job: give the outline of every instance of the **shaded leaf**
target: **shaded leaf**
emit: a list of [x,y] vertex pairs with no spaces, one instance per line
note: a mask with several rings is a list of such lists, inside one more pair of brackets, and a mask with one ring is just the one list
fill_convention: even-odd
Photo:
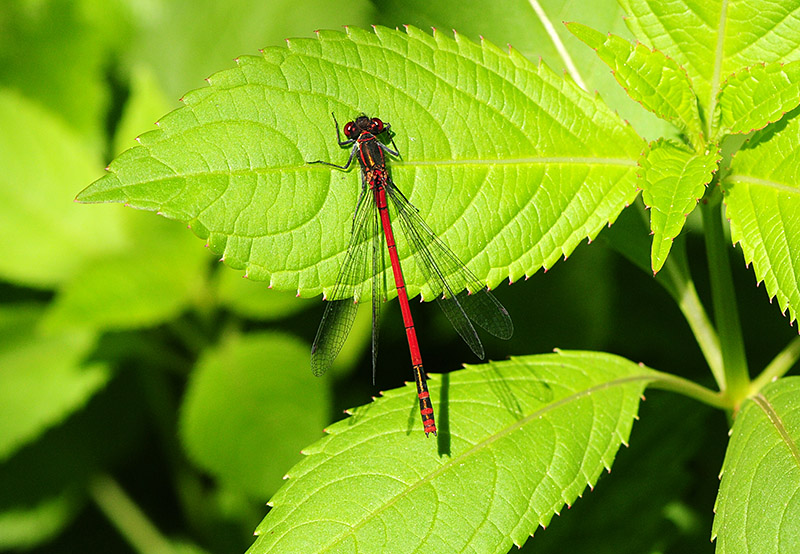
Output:
[[98,155],[81,145],[80,139],[55,116],[15,93],[0,89],[0,228],[4,250],[0,263],[0,276],[7,280],[33,287],[52,287],[73,275],[83,260],[119,247],[123,242],[121,230],[116,218],[118,210],[106,208],[98,212],[92,212],[72,202],[75,190],[98,175],[101,163]]
[[181,438],[192,460],[226,483],[246,492],[255,498],[262,498],[277,489],[287,467],[299,459],[301,447],[320,436],[328,417],[330,402],[327,382],[313,376],[309,366],[309,345],[289,336],[275,333],[261,333],[234,337],[219,347],[207,351],[192,376],[181,413]]
[[730,172],[721,183],[725,192],[726,216],[730,221],[732,241],[741,245],[746,263],[753,265],[756,279],[764,282],[768,296],[776,298],[781,312],[789,311],[790,322],[795,320],[800,306],[800,116],[800,110],[795,110],[780,121],[755,134],[746,146],[736,154],[731,164]]
[[135,145],[134,137],[146,131],[150,130],[159,117],[174,107],[163,92],[151,68],[145,65],[138,65],[132,69],[130,79],[130,93],[115,131],[113,145],[113,152],[116,156],[126,149]]
[[697,105],[697,99],[685,70],[674,61],[658,51],[654,51],[639,43],[635,45],[620,37],[611,34],[605,35],[587,26],[571,22],[568,27],[576,36],[596,51],[598,55],[612,70],[617,81],[626,91],[630,97],[640,103],[644,108],[673,123],[689,136],[693,144],[699,145],[702,137],[701,123]]
[[746,133],[763,128],[770,123],[777,121],[787,112],[797,107],[800,102],[800,60],[788,64],[774,63],[757,65],[735,73],[722,86],[719,96],[720,122],[719,134],[732,133]]
[[660,270],[667,258],[674,238],[680,233],[688,216],[704,193],[705,187],[712,179],[721,158],[719,151],[715,148],[699,155],[668,141],[660,140],[652,144],[642,162],[641,184],[643,200],[651,210],[651,226],[653,237],[651,252],[651,263],[654,274]]
[[43,323],[44,328],[52,331],[68,329],[115,330],[130,329],[156,325],[176,317],[197,298],[202,287],[208,256],[202,249],[196,249],[193,239],[179,224],[136,212],[130,212],[125,219],[126,227],[132,243],[125,251],[101,256],[88,261],[75,276],[63,285],[50,307]]
[[0,329],[16,327],[9,339],[5,333],[0,341],[0,438],[0,462],[6,459],[21,447],[35,439],[49,428],[60,423],[73,412],[83,407],[90,397],[103,387],[110,378],[110,371],[106,366],[99,364],[83,364],[83,359],[93,345],[95,337],[90,333],[67,333],[45,336],[36,332],[29,307],[0,307]]
[[717,540],[717,552],[726,554],[759,552],[790,553],[800,551],[800,377],[789,377],[769,384],[744,404],[734,423],[721,475],[722,480],[716,504],[712,538]]
[[80,495],[73,491],[67,491],[43,500],[35,506],[14,508],[10,510],[0,511],[0,548],[7,549],[30,548],[51,539],[65,527],[74,517],[79,510],[81,502],[79,501]]
[[280,292],[269,289],[265,283],[253,281],[243,278],[242,274],[223,269],[217,272],[216,278],[217,294],[220,303],[239,315],[245,317],[260,320],[275,320],[288,317],[299,311],[314,305],[312,302],[298,298],[290,292]]
[[91,476],[121,462],[130,463],[133,453],[139,454],[145,450],[140,441],[144,427],[145,415],[141,394],[131,374],[118,375],[101,391],[92,397],[84,408],[75,412],[62,424],[51,428],[34,442],[18,450],[11,458],[0,462],[0,544],[16,547],[28,547],[51,539],[79,514],[84,502],[86,483]]
[[438,410],[440,433],[436,439],[424,437],[410,386],[389,392],[381,399],[353,411],[352,417],[329,428],[330,435],[306,450],[307,457],[289,472],[289,480],[270,502],[273,508],[257,530],[258,539],[249,552],[301,551],[305,552],[330,551],[349,552],[390,550],[397,553],[426,550],[505,552],[514,544],[520,545],[540,526],[547,525],[554,514],[573,501],[611,465],[619,445],[627,440],[644,386],[654,377],[648,369],[612,355],[586,352],[560,352],[475,366],[431,379],[431,395]]

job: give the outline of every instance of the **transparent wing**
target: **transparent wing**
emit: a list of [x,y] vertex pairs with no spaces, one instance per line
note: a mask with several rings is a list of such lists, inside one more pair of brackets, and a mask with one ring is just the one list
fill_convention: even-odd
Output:
[[372,369],[373,385],[375,384],[378,350],[379,329],[381,304],[386,300],[386,291],[385,260],[384,256],[385,252],[383,227],[380,222],[379,212],[372,193],[370,192],[368,202],[372,207],[372,272]]
[[483,347],[472,323],[476,324],[498,338],[507,339],[513,335],[513,324],[507,311],[485,286],[435,234],[419,215],[418,211],[392,183],[387,187],[387,191],[397,212],[399,222],[406,238],[413,251],[420,268],[434,290],[442,292],[438,303],[456,330],[479,358],[485,357]]
[[[366,285],[369,281],[369,250],[375,246],[371,236],[374,232],[374,222],[377,217],[377,211],[368,193],[362,190],[354,216],[351,236],[347,251],[325,310],[312,347],[311,364],[313,373],[318,376],[323,374],[328,370],[341,349],[353,325],[359,302],[363,300]],[[373,301],[373,315],[375,310]]]

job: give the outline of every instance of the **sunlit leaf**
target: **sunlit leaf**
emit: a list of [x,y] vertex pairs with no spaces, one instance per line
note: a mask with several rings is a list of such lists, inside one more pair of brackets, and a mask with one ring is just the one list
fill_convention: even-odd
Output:
[[702,154],[698,154],[667,141],[658,141],[652,144],[642,163],[641,187],[644,202],[651,210],[651,227],[653,234],[651,253],[651,265],[654,273],[661,269],[671,248],[673,239],[679,234],[688,216],[704,193],[705,187],[712,179],[720,159],[718,149],[710,150]]
[[415,398],[409,387],[391,391],[372,404],[354,410],[351,417],[330,427],[328,436],[306,450],[307,457],[289,472],[288,481],[269,503],[274,507],[259,527],[257,541],[249,552],[374,552],[463,551],[506,552],[514,544],[520,545],[537,529],[596,482],[602,470],[610,468],[618,447],[627,440],[643,389],[654,374],[647,368],[608,354],[581,352],[562,352],[476,366],[431,379],[431,394],[438,411],[439,437],[424,437]]
[[770,384],[746,403],[735,420],[722,471],[720,491],[716,502],[713,536],[717,542],[716,552],[726,554],[751,553],[756,552],[791,553],[800,551],[800,377],[789,377]]
[[775,2],[771,0],[678,0],[667,2],[655,2],[648,0],[619,0],[628,15],[626,22],[638,39],[672,58],[687,71],[706,117],[713,112],[716,99],[722,83],[728,76],[742,69],[759,63],[790,62],[800,59],[800,18],[795,17],[800,4],[797,0]]
[[[313,295],[332,287],[347,243],[356,199],[361,187],[358,170],[346,174],[306,161],[323,159],[343,164],[349,154],[335,143],[331,110],[343,121],[363,111],[390,121],[402,159],[391,162],[392,177],[442,239],[481,277],[493,286],[506,277],[516,279],[551,265],[608,224],[635,196],[635,163],[644,143],[600,100],[542,66],[535,66],[513,51],[506,53],[487,43],[478,45],[457,36],[456,41],[437,32],[433,37],[411,27],[405,33],[377,27],[374,33],[351,28],[347,33],[321,32],[318,39],[290,40],[288,48],[268,48],[261,57],[241,57],[236,68],[211,77],[211,86],[186,95],[184,107],[162,118],[159,130],[141,136],[141,146],[127,151],[111,164],[109,173],[78,196],[84,202],[122,202],[184,221],[233,267],[246,270],[251,279],[269,281],[274,288]],[[412,295],[425,281],[412,263],[406,275]]]
[[787,112],[797,107],[800,102],[800,60],[785,65],[780,63],[760,64],[735,73],[723,84],[719,97],[720,121],[720,133],[746,133],[763,128],[768,124],[777,121]]
[[768,295],[776,298],[781,312],[789,311],[790,321],[796,320],[800,304],[800,201],[800,110],[795,110],[780,121],[755,134],[746,147],[737,153],[731,165],[730,173],[721,184],[725,192],[726,216],[730,221],[732,241],[741,245],[746,263],[752,264],[758,281],[763,281]]
[[673,123],[691,138],[694,144],[699,144],[702,133],[696,97],[685,70],[674,61],[658,51],[653,51],[640,43],[635,45],[620,37],[610,34],[606,35],[584,25],[572,22],[568,28],[579,38],[596,51],[598,55],[613,71],[615,77],[631,98],[641,103],[644,108]]

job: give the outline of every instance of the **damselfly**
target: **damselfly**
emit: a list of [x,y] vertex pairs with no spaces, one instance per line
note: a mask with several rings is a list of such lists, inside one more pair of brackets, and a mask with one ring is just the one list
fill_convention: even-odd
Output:
[[414,207],[392,181],[387,170],[384,153],[397,157],[399,152],[382,143],[377,137],[390,130],[390,124],[362,115],[344,126],[345,141],[341,139],[338,123],[334,116],[338,145],[352,148],[347,164],[339,165],[319,160],[313,161],[347,171],[357,153],[362,172],[362,189],[356,205],[349,245],[313,344],[311,361],[313,372],[319,376],[328,369],[338,354],[352,326],[364,286],[372,286],[372,349],[373,383],[377,358],[378,327],[381,304],[386,299],[385,252],[388,253],[406,332],[425,434],[436,433],[435,421],[421,356],[392,225],[392,216],[399,222],[408,246],[414,253],[416,264],[435,292],[440,295],[437,301],[456,330],[480,359],[484,358],[484,349],[472,323],[476,324],[495,336],[504,339],[511,338],[514,326],[508,313],[487,288],[431,230]]

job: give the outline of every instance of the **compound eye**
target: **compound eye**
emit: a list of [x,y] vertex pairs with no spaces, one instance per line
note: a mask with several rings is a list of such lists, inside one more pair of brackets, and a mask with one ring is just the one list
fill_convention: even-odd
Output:
[[344,128],[344,132],[345,136],[351,139],[357,138],[357,132],[355,124],[351,121],[346,124]]
[[384,123],[378,118],[372,118],[371,123],[371,132],[374,134],[381,134],[384,130]]

